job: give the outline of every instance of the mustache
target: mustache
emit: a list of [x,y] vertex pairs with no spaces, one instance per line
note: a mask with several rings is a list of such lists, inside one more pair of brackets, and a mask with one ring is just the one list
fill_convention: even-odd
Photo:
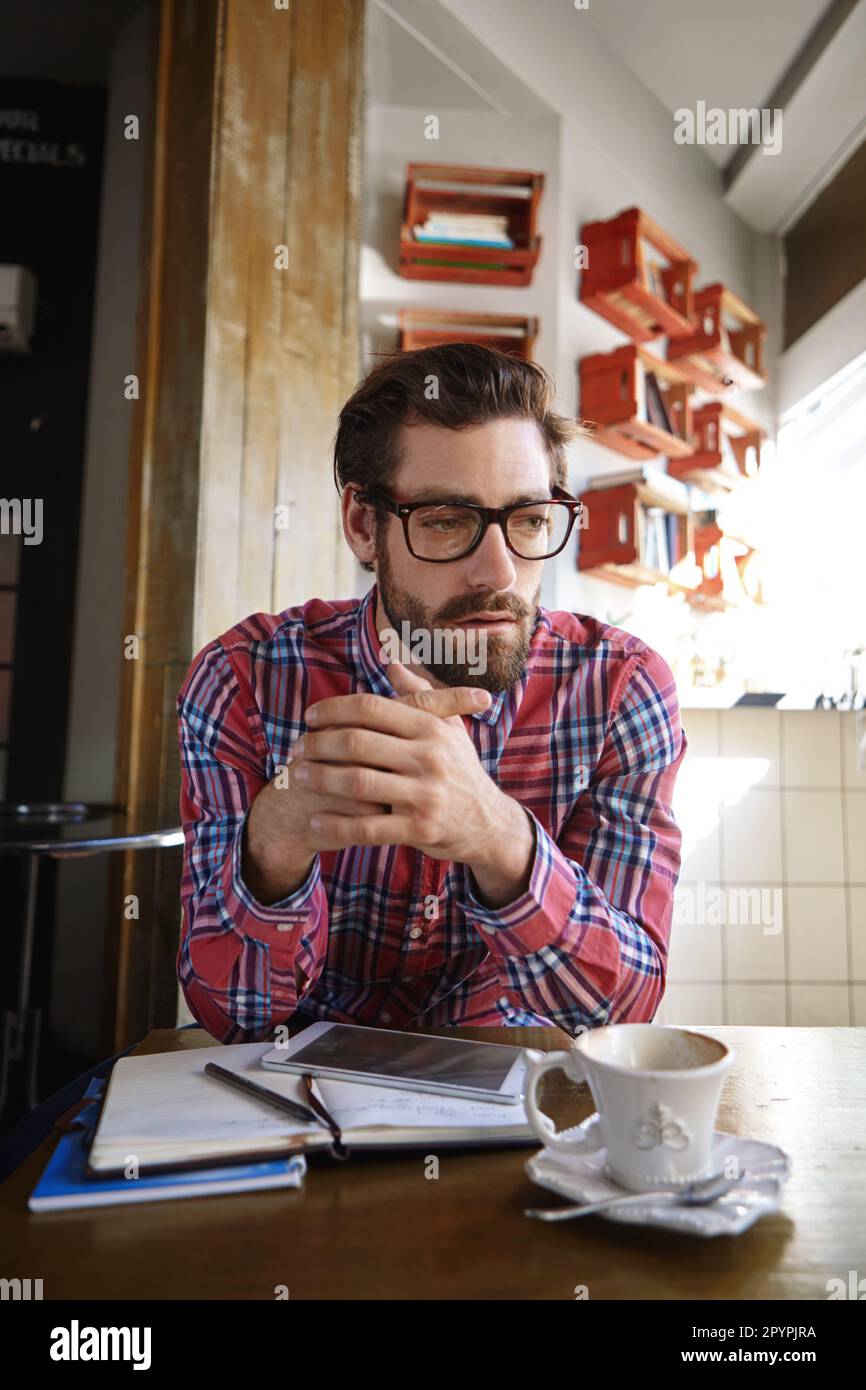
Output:
[[498,600],[483,600],[476,596],[467,596],[449,604],[436,615],[440,621],[458,621],[478,612],[503,612],[516,619],[526,619],[530,614],[532,607],[516,596],[501,595]]

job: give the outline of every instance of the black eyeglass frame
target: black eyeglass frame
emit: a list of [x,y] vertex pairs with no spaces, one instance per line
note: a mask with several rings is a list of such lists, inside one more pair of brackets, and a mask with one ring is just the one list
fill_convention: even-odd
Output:
[[[357,500],[380,508],[398,517],[402,523],[405,542],[410,555],[425,563],[452,563],[466,558],[478,548],[491,524],[499,524],[508,549],[520,559],[540,562],[561,553],[571,536],[575,522],[582,511],[584,503],[560,487],[554,486],[551,497],[519,502],[500,508],[491,508],[461,500],[447,500],[403,502],[390,498],[382,489],[374,486],[355,490]],[[481,527],[477,536],[469,548],[460,555],[441,559],[419,556],[412,547],[409,534],[411,514],[423,508],[442,507],[459,506],[476,512],[481,518]],[[550,502],[566,504],[570,513],[568,527],[562,541],[556,549],[543,556],[531,557],[523,555],[513,546],[508,535],[507,522],[511,513]]]

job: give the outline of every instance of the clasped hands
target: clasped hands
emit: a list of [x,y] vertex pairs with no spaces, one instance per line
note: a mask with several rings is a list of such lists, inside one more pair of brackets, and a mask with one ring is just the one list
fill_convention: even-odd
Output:
[[367,693],[333,697],[318,702],[306,711],[307,732],[293,745],[288,781],[280,790],[272,782],[257,799],[255,821],[257,860],[268,861],[267,881],[276,889],[279,877],[278,861],[290,846],[294,864],[309,861],[320,851],[335,851],[354,846],[407,845],[435,859],[465,863],[471,868],[484,903],[494,907],[510,902],[525,888],[535,850],[535,834],[529,817],[517,801],[503,793],[483,768],[461,718],[489,706],[489,693],[470,687],[439,689],[398,663],[390,663],[389,676],[399,698],[392,699]]
[[353,845],[408,844],[430,857],[469,863],[483,859],[501,833],[505,802],[511,801],[485,772],[461,718],[489,707],[491,696],[485,691],[468,687],[437,689],[399,663],[389,664],[389,677],[400,698],[396,700],[371,694],[340,696],[322,700],[305,712],[308,731],[293,747],[292,780],[306,789],[343,800],[343,807],[316,808],[310,819],[308,838],[317,850],[337,850]]

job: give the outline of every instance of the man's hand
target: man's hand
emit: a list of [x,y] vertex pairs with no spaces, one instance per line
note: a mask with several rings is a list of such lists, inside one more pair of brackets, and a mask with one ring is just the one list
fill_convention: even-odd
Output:
[[[304,881],[318,849],[345,847],[343,843],[331,847],[310,829],[312,816],[331,812],[342,822],[354,822],[376,817],[391,823],[390,806],[382,799],[358,796],[347,790],[333,792],[297,775],[307,761],[300,762],[301,745],[310,735],[293,745],[292,756],[281,786],[276,780],[264,787],[255,800],[249,814],[243,850],[243,880],[255,899],[264,904],[276,902],[294,892]],[[434,692],[426,681],[422,683],[429,693],[423,696],[427,720],[451,716],[462,730],[459,715],[483,707],[490,702],[487,694],[467,687]],[[416,705],[421,697],[414,689],[396,701],[377,696],[346,696],[319,703],[323,706],[346,701],[371,700],[386,707],[398,704]],[[366,843],[350,839],[345,844]]]
[[294,748],[302,759],[294,773],[295,781],[321,795],[389,806],[390,812],[323,807],[311,815],[305,834],[318,851],[338,850],[353,845],[408,845],[436,859],[465,863],[472,869],[482,896],[489,906],[505,905],[525,889],[536,845],[530,819],[517,802],[503,793],[484,770],[460,716],[489,705],[487,692],[468,689],[434,690],[427,681],[394,662],[388,669],[393,686],[402,693],[398,701],[367,694],[336,697],[319,702],[306,712],[308,731]]

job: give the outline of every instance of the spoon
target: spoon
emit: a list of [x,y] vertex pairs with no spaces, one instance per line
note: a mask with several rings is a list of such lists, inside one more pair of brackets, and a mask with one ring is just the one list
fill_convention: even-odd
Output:
[[737,1178],[730,1179],[717,1174],[708,1178],[698,1180],[678,1190],[667,1190],[655,1192],[632,1193],[587,1204],[538,1209],[525,1208],[525,1216],[547,1222],[557,1222],[596,1213],[614,1206],[643,1201],[663,1196],[671,1198],[673,1205],[705,1205],[723,1196],[748,1175],[744,1169]]

